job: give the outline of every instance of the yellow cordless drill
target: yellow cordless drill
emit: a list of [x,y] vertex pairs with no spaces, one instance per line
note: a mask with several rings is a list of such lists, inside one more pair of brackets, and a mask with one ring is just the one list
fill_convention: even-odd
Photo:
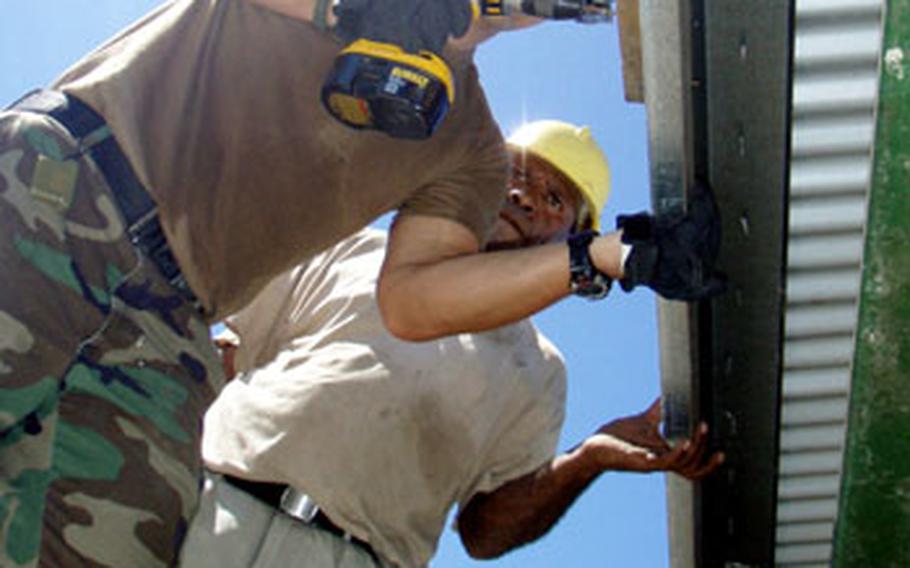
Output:
[[[353,128],[379,130],[393,137],[418,140],[429,138],[442,122],[455,98],[455,86],[451,71],[443,59],[431,50],[408,51],[392,43],[361,38],[348,44],[339,54],[322,89],[321,98],[327,111],[342,123]],[[607,22],[612,15],[611,0],[470,0],[474,17],[499,17],[517,13],[549,19],[572,19],[585,23]]]

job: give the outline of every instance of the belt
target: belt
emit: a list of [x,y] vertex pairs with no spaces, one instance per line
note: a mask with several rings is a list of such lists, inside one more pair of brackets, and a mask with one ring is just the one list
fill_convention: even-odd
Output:
[[247,480],[222,473],[222,478],[231,485],[247,493],[262,502],[289,515],[297,520],[317,527],[362,548],[380,565],[383,565],[378,556],[369,543],[354,536],[335,525],[309,497],[298,492],[286,484]]
[[61,92],[46,90],[36,90],[24,96],[11,106],[10,110],[38,113],[48,115],[64,127],[79,144],[79,154],[88,153],[98,167],[112,192],[118,208],[126,223],[128,236],[133,244],[157,266],[163,276],[183,298],[199,307],[198,300],[186,281],[169,247],[158,217],[156,205],[137,177],[103,118],[86,104],[72,96]]

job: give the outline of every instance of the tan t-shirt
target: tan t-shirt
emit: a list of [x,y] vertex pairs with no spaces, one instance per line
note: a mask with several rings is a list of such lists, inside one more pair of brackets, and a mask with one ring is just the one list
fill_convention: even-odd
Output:
[[491,332],[460,335],[425,343],[400,342],[385,331],[375,304],[374,286],[386,243],[384,233],[367,229],[270,283],[245,310],[228,320],[241,339],[236,363],[245,372],[227,386],[205,416],[203,458],[212,470],[258,480],[287,483],[311,495],[333,521],[356,536],[367,541],[385,558],[404,566],[422,566],[431,558],[451,507],[531,471],[552,458],[564,416],[566,376],[560,353],[527,320]]
[[490,113],[470,55],[446,52],[457,86],[456,102],[445,123],[428,142],[396,140],[380,133],[350,130],[330,117],[319,100],[321,86],[341,45],[330,33],[243,0],[175,0],[165,4],[69,69],[53,86],[81,98],[105,117],[140,178],[158,202],[167,236],[191,286],[216,317],[239,310],[268,280],[360,229],[382,213],[392,210],[451,218],[469,227],[482,242],[505,193],[506,164],[501,135]]

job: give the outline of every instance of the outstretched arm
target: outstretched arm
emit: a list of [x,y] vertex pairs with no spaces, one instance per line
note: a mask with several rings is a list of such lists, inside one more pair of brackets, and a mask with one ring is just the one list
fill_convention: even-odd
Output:
[[[305,21],[313,21],[318,0],[249,0],[251,3],[259,5],[293,18]],[[334,25],[335,19],[331,10],[327,10],[328,25]]]
[[[454,221],[426,216],[411,215],[398,217],[393,226],[378,289],[378,301],[385,325],[394,334],[406,340],[425,340],[462,332],[478,332],[508,324],[533,314],[569,294],[569,253],[565,243],[550,244],[520,249],[479,254],[479,244],[472,231]],[[691,189],[692,198],[686,214],[655,216],[643,214],[619,217],[621,230],[598,236],[589,245],[590,259],[596,268],[619,283],[627,291],[641,285],[647,286],[665,298],[688,301],[705,299],[724,291],[724,278],[714,269],[720,242],[720,219],[710,186],[698,182]],[[630,252],[624,261],[623,246]]]
[[329,27],[347,44],[359,39],[368,39],[397,45],[409,52],[415,53],[425,49],[439,54],[449,37],[462,37],[472,23],[473,11],[469,0],[384,0],[380,3],[369,0],[343,0],[336,2],[329,0],[249,0],[250,2],[295,19],[312,22]]
[[[480,253],[477,239],[470,230],[457,222],[437,217],[410,215],[397,218],[390,233],[389,245],[378,288],[378,302],[386,326],[395,336],[412,341],[426,340],[456,333],[484,331],[514,322],[537,312],[569,294],[569,253],[565,243],[549,244],[521,249]],[[597,238],[596,245],[604,250],[598,266],[613,278],[620,276],[621,247],[618,232]]]
[[672,448],[659,432],[660,406],[658,399],[643,413],[610,422],[578,446],[528,475],[510,481],[493,492],[475,495],[460,513],[458,523],[460,536],[470,555],[476,558],[493,558],[535,540],[545,534],[592,481],[605,471],[635,471],[639,472],[672,471],[691,480],[699,480],[715,470],[723,462],[723,454],[719,453],[706,457],[707,426],[701,422],[691,440],[682,441]]

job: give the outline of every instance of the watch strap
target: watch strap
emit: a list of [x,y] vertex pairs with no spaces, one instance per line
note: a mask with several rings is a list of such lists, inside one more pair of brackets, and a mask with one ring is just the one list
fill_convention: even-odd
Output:
[[570,236],[567,242],[569,250],[570,289],[576,295],[593,300],[601,299],[607,296],[612,284],[612,279],[595,267],[590,256],[590,244],[598,234],[596,231],[583,231]]

